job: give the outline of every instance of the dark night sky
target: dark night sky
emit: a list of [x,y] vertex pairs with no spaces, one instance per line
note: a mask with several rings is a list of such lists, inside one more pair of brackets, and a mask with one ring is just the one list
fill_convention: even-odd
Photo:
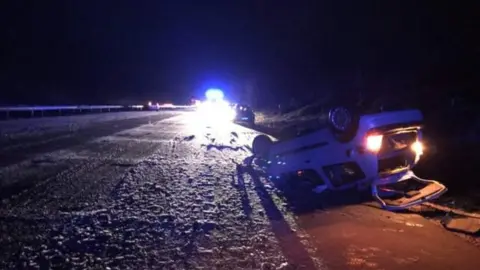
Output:
[[232,91],[253,77],[263,93],[279,93],[318,92],[356,87],[360,73],[364,87],[376,91],[395,88],[436,87],[469,89],[478,85],[480,47],[478,41],[478,6],[467,6],[454,1],[256,1],[190,1],[174,0],[128,1],[124,0],[108,1],[38,1],[4,0],[0,5],[1,28],[0,103],[96,103],[138,99],[183,99],[210,86],[219,86]]

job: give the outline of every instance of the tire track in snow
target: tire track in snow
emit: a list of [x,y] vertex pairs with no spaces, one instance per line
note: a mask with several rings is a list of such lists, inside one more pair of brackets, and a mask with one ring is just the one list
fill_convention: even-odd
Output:
[[3,167],[15,164],[27,159],[33,155],[49,152],[83,144],[96,138],[110,135],[121,131],[138,127],[147,123],[159,121],[166,119],[175,115],[173,114],[162,113],[154,116],[150,116],[141,118],[137,118],[96,123],[68,135],[63,134],[57,137],[50,137],[39,140],[35,140],[26,145],[26,148],[22,147],[22,144],[17,144],[16,147],[4,149],[0,152],[0,167]]
[[[43,216],[61,210],[65,211],[92,207],[91,202],[100,199],[102,195],[110,192],[112,179],[115,181],[140,159],[152,153],[164,145],[156,143],[140,143],[133,141],[129,142],[107,141],[102,139],[80,147],[75,147],[69,150],[52,153],[41,159],[57,157],[50,160],[54,164],[58,161],[63,165],[59,173],[54,173],[58,166],[49,171],[51,177],[40,178],[33,175],[34,179],[29,183],[19,185],[25,189],[7,200],[3,200],[0,211],[7,216],[13,213],[17,215],[24,215]],[[22,169],[17,167],[17,171]]]
[[[88,168],[87,164],[91,162],[101,164],[114,159],[118,160],[118,163],[130,163],[135,162],[136,157],[142,157],[146,153],[150,153],[154,152],[154,147],[163,141],[154,141],[144,140],[140,141],[130,140],[119,141],[107,136],[92,140],[85,144],[77,145],[73,145],[73,147],[34,156],[25,161],[6,167],[0,169],[0,184],[2,188],[0,191],[0,200],[8,198],[20,194],[34,186],[41,185],[43,182],[52,180],[57,177],[64,177],[71,175],[84,168]],[[151,122],[156,124],[162,122],[163,118],[160,116],[161,121]],[[121,162],[123,156],[126,160]],[[140,127],[131,130],[142,129]],[[135,158],[128,158],[129,155]]]

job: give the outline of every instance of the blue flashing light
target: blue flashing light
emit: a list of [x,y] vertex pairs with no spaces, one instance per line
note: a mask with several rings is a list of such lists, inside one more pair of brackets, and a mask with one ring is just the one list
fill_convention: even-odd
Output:
[[208,89],[205,94],[208,101],[209,100],[223,100],[224,96],[224,92],[219,89]]

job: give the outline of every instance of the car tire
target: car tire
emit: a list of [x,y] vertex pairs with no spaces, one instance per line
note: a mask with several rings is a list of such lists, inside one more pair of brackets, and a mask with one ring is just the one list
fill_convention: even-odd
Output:
[[255,137],[252,144],[252,150],[255,155],[260,157],[263,158],[267,158],[272,144],[273,144],[273,141],[267,136],[262,134]]
[[355,136],[357,132],[359,123],[359,117],[355,110],[346,107],[340,106],[335,106],[330,109],[328,115],[328,124],[333,132],[335,136],[339,141],[343,142],[347,142],[352,140]]

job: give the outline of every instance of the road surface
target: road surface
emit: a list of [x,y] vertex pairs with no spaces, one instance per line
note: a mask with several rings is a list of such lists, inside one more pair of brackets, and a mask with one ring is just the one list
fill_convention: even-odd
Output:
[[205,123],[192,112],[160,112],[121,119],[107,119],[86,124],[77,129],[57,129],[29,136],[19,136],[0,140],[0,269],[66,269],[290,269],[480,269],[480,249],[427,220],[412,214],[393,214],[371,206],[354,204],[356,197],[349,194],[306,195],[306,193],[282,192],[254,170],[242,166],[242,162],[249,154],[248,146],[257,132],[232,124],[217,125]]

